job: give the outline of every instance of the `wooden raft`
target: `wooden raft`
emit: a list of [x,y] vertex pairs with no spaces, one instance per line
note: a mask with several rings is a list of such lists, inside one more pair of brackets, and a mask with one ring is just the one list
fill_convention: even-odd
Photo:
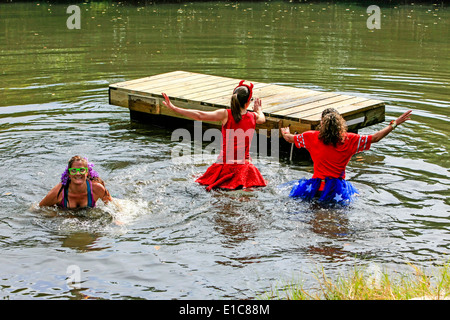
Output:
[[[271,129],[278,129],[289,125],[292,132],[300,133],[315,128],[320,122],[321,114],[324,109],[331,107],[337,109],[346,120],[350,131],[354,131],[381,122],[385,121],[385,105],[383,101],[348,95],[257,82],[245,80],[254,83],[253,96],[262,99],[262,109],[266,117],[266,124],[257,125],[258,131],[269,136]],[[109,104],[130,108],[129,111],[180,118],[184,117],[168,109],[163,103],[162,92],[166,93],[174,104],[180,107],[209,111],[219,108],[229,108],[232,92],[241,79],[236,79],[182,71],[176,71],[113,84],[109,85]],[[208,123],[209,126],[218,127],[218,123]],[[253,103],[249,107],[250,111],[253,107]]]

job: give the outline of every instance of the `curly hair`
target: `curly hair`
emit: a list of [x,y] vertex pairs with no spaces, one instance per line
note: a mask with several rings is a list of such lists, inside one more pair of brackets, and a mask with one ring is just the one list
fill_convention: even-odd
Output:
[[321,139],[324,144],[328,145],[333,144],[334,147],[336,147],[337,143],[343,142],[346,138],[347,128],[346,122],[336,109],[332,108],[327,108],[322,113],[322,119],[319,128],[319,139]]

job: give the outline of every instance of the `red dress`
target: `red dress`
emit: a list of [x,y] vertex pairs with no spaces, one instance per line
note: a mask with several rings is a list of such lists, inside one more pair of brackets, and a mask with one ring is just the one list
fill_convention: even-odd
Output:
[[245,188],[263,186],[268,185],[259,171],[251,162],[251,158],[249,152],[256,124],[256,115],[252,112],[248,112],[242,116],[241,120],[236,124],[230,109],[227,109],[228,115],[228,120],[226,124],[222,126],[222,147],[221,152],[216,162],[210,166],[207,170],[196,182],[206,186],[208,191],[214,188],[231,189]]

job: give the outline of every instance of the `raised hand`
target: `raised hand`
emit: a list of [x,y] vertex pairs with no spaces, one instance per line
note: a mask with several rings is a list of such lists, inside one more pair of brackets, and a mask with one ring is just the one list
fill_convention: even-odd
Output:
[[165,100],[164,102],[163,100],[163,104],[169,108],[172,109],[174,109],[175,106],[171,103],[170,98],[164,93],[162,93],[163,96]]
[[395,120],[396,124],[399,125],[404,122],[411,119],[410,116],[410,115],[412,112],[412,110],[409,110],[407,111]]
[[253,111],[258,113],[261,112],[262,112],[262,105],[261,100],[260,98],[256,98],[254,104]]
[[292,143],[294,142],[294,134],[293,136],[290,132],[290,128],[288,127],[283,127],[285,128],[280,128],[281,132],[283,137],[287,142]]

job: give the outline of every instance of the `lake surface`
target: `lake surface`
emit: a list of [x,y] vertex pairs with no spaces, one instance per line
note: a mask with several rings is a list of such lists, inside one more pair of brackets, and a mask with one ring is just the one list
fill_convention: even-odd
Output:
[[[381,7],[381,29],[368,29],[366,7],[352,4],[304,4],[280,2],[234,4],[221,2],[132,6],[103,3],[81,4],[81,29],[67,29],[68,4],[26,3],[0,4],[0,298],[5,299],[82,299],[87,297],[113,299],[251,299],[294,280],[303,282],[306,289],[316,285],[315,274],[322,268],[331,277],[344,274],[356,266],[377,266],[390,272],[410,271],[408,263],[425,268],[447,263],[450,250],[449,96],[450,82],[450,11],[442,6],[420,5]],[[178,70],[182,70],[386,100],[386,122],[360,130],[364,135],[375,132],[410,108],[414,117],[368,151],[354,156],[347,169],[347,177],[359,190],[360,198],[346,209],[324,209],[290,199],[288,182],[312,175],[312,164],[307,160],[259,158],[256,165],[270,183],[264,188],[251,191],[209,192],[193,181],[216,159],[212,155],[199,162],[173,163],[170,153],[180,142],[171,140],[171,130],[131,122],[127,109],[108,104],[108,84]],[[50,209],[38,209],[37,204],[58,181],[71,156],[80,154],[89,158],[113,195],[121,201],[121,209],[99,204],[98,208],[72,216]],[[112,222],[111,215],[124,223],[120,226]]]

